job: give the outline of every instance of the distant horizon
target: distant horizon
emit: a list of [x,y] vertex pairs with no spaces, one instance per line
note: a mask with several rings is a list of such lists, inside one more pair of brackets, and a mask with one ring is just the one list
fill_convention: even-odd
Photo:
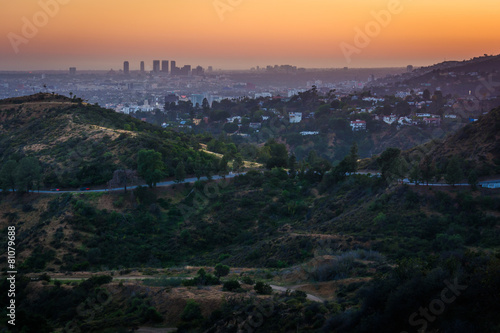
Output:
[[[191,58],[164,58],[158,57],[153,59],[139,60],[132,59],[114,60],[108,60],[101,63],[98,61],[93,61],[89,63],[85,61],[79,62],[69,62],[64,65],[59,64],[53,66],[47,65],[46,68],[20,68],[8,69],[0,63],[0,71],[63,71],[67,70],[71,67],[75,67],[79,70],[86,71],[108,71],[113,70],[118,71],[123,69],[123,63],[128,60],[131,71],[139,71],[141,61],[145,61],[145,72],[153,71],[153,61],[156,60],[176,61],[176,65],[179,67],[186,65],[191,65],[193,69],[197,66],[202,66],[205,70],[210,66],[215,70],[230,71],[249,70],[258,66],[264,70],[266,66],[285,65],[297,66],[297,68],[316,69],[359,68],[404,68],[410,65],[417,67],[425,67],[449,61],[466,61],[471,59],[486,56],[496,56],[500,54],[492,54],[484,53],[472,55],[462,58],[450,58],[421,60],[418,62],[408,62],[402,59],[396,60],[387,60],[373,63],[369,62],[350,65],[340,63],[336,64],[320,63],[304,60],[296,62],[274,59],[265,64],[264,60],[261,64],[249,63],[230,66],[229,62],[220,63],[220,60],[211,62],[203,59],[198,60]],[[237,58],[231,62],[237,63]]]
[[[425,62],[419,64],[402,62],[398,64],[368,64],[356,66],[350,66],[339,64],[338,65],[332,64],[329,66],[326,64],[316,64],[302,65],[291,62],[272,62],[261,64],[243,64],[239,66],[230,66],[222,64],[218,65],[202,61],[198,62],[194,61],[186,61],[174,59],[157,58],[156,60],[176,61],[178,66],[191,65],[192,68],[200,66],[207,70],[210,65],[214,71],[244,71],[259,67],[260,70],[265,70],[267,66],[284,65],[294,66],[298,68],[313,69],[342,69],[346,67],[350,69],[377,68],[405,68],[409,65],[416,67],[424,67],[429,66],[446,61],[460,61],[468,59],[444,60],[436,62]],[[115,62],[105,62],[109,65],[97,65],[94,67],[90,65],[74,63],[63,66],[48,66],[44,68],[38,68],[20,67],[8,69],[0,63],[0,72],[19,72],[42,71],[67,71],[71,67],[76,67],[78,71],[108,71],[112,70],[116,71],[123,70],[123,65],[124,61],[129,61],[130,72],[140,71],[140,61],[133,61],[124,59],[126,60]],[[153,69],[153,60],[144,60],[145,64],[145,71],[150,73]]]
[[[444,59],[441,61],[418,64],[407,63],[409,64],[392,65],[358,66],[341,66],[337,67],[333,66],[329,67],[319,66],[321,67],[301,66],[291,63],[276,63],[263,65],[257,65],[237,68],[222,68],[218,66],[210,65],[202,66],[206,71],[209,66],[212,66],[213,71],[250,71],[257,68],[259,66],[259,70],[266,70],[266,66],[277,66],[287,65],[294,66],[298,68],[303,68],[307,70],[332,70],[348,68],[349,69],[373,69],[396,68],[405,68],[410,65],[416,68],[432,66],[444,62],[458,62],[467,61],[474,58],[485,57],[485,53],[465,59]],[[76,67],[77,72],[108,72],[112,70],[118,72],[123,70],[123,64],[125,61],[129,61],[130,72],[140,72],[140,61],[135,62],[129,60],[123,60],[122,62],[116,63],[115,67],[104,68],[104,67],[99,68],[81,67],[77,64],[70,65],[66,68],[56,68],[6,69],[0,68],[0,72],[64,72],[69,71],[69,67]],[[175,59],[168,59],[169,62],[173,60],[177,62],[177,66],[190,65],[194,68],[200,64],[196,63],[191,63],[179,61]],[[152,72],[153,68],[153,60],[148,61],[144,60],[146,73]],[[490,56],[500,56],[500,54],[491,54]],[[157,60],[168,60],[166,59],[158,58]]]
[[[34,69],[12,70],[4,70],[0,69],[0,73],[21,73],[44,72],[69,72],[69,67],[66,69]],[[123,71],[123,68],[97,69],[80,68],[77,66],[70,66],[72,67],[76,67],[77,73],[80,72],[108,72],[112,70],[118,73]],[[376,69],[404,69],[408,66],[382,66],[378,67],[348,67],[349,70]],[[235,71],[244,71],[253,72],[252,68],[215,68],[214,66],[213,71],[218,72],[222,71],[226,72]],[[342,70],[346,67],[301,67],[297,66],[298,69],[313,70]],[[134,69],[130,68],[130,73],[140,73],[140,69]],[[259,71],[266,71],[266,67],[260,67]],[[153,70],[145,70],[145,73],[151,73]],[[417,68],[430,66],[428,65],[424,66],[413,66]],[[203,67],[206,74],[207,67]],[[160,71],[159,74],[163,74]]]

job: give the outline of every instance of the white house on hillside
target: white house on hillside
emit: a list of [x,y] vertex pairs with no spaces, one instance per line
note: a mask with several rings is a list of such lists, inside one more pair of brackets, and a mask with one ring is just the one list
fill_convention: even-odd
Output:
[[350,125],[353,131],[362,131],[366,130],[366,121],[358,120],[354,121],[352,121],[351,120]]
[[292,123],[300,123],[302,120],[302,113],[300,112],[289,112],[289,122]]

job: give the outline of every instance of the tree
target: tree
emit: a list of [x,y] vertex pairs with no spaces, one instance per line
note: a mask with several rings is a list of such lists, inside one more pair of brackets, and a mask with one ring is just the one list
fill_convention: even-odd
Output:
[[468,183],[470,184],[472,189],[475,190],[477,189],[478,180],[478,176],[476,171],[473,169],[472,169],[469,174],[468,177]]
[[229,280],[231,281],[226,281],[223,286],[223,290],[231,292],[239,290],[241,287],[240,283],[236,280]]
[[425,101],[429,101],[431,98],[431,94],[429,90],[427,89],[425,89],[423,93],[423,96],[422,96]]
[[115,170],[113,174],[113,178],[108,182],[109,187],[120,187],[120,186],[124,187],[124,192],[127,193],[127,185],[137,180],[137,172],[133,170],[125,169],[117,169],[119,170]]
[[391,105],[390,104],[386,104],[383,106],[382,113],[382,114],[388,116],[392,114],[394,110],[393,109]]
[[200,268],[197,273],[197,276],[195,277],[196,283],[201,285],[205,285],[207,281],[207,274],[204,268]]
[[291,154],[288,160],[288,164],[289,172],[292,176],[295,176],[296,172],[297,163],[296,158],[297,157],[293,154]]
[[264,163],[264,164],[268,162],[271,158],[271,150],[269,146],[264,146],[257,150],[256,157],[257,162]]
[[346,175],[349,171],[349,166],[347,161],[347,157],[346,156],[339,164],[332,168],[330,173],[328,175],[327,173],[329,180],[330,178],[333,183],[337,183],[343,181],[346,177]]
[[445,103],[444,97],[443,96],[442,91],[435,91],[433,97],[432,95],[432,100],[435,104],[436,108],[438,108],[442,107]]
[[266,163],[266,168],[271,169],[275,167],[286,167],[288,163],[288,153],[285,145],[278,143],[273,139],[272,139],[265,144],[269,149],[270,158]]
[[212,178],[213,172],[214,174],[217,170],[219,165],[219,163],[215,158],[204,165],[204,171],[206,176],[208,180],[211,180]]
[[268,295],[272,294],[272,288],[271,286],[260,281],[255,284],[254,289],[258,294],[264,295]]
[[234,172],[238,172],[243,166],[244,168],[244,161],[242,157],[238,154],[234,160],[233,161],[233,170]]
[[347,172],[353,173],[357,172],[358,166],[358,161],[359,157],[358,152],[358,146],[356,142],[354,142],[350,149],[350,153],[347,157],[348,168]]
[[179,183],[185,180],[186,174],[184,163],[181,160],[177,165],[175,171],[175,180],[178,184]]
[[200,158],[196,158],[194,165],[194,172],[197,179],[198,181],[203,176],[204,172],[204,167]]
[[1,186],[4,191],[10,190],[15,191],[16,187],[16,172],[18,164],[17,162],[13,160],[8,160],[2,167],[0,171],[0,182]]
[[219,279],[224,276],[226,276],[228,275],[230,271],[230,267],[229,266],[218,263],[215,267],[215,274]]
[[448,163],[446,170],[445,179],[446,183],[453,186],[457,183],[464,178],[463,172],[461,167],[459,158],[457,156],[453,156]]
[[140,176],[144,179],[150,188],[156,185],[164,176],[163,171],[165,167],[163,162],[161,153],[157,152],[153,150],[147,150],[143,149],[138,152],[137,158],[138,172]]
[[309,151],[307,159],[307,162],[310,166],[315,164],[318,158],[317,152],[313,149]]
[[404,101],[400,101],[396,106],[396,114],[400,116],[407,116],[411,113],[411,109],[408,102]]
[[420,172],[422,180],[425,181],[427,186],[429,185],[429,181],[431,181],[432,180],[436,173],[436,169],[431,157],[428,155],[426,155],[423,160],[422,164],[420,166]]
[[16,181],[19,187],[20,188],[24,189],[28,192],[36,187],[39,187],[41,180],[41,169],[39,163],[37,159],[33,157],[24,157],[19,163],[18,167],[16,171]]
[[192,322],[194,321],[203,319],[203,318],[200,305],[193,300],[189,299],[191,300],[188,300],[186,305],[181,315],[181,319],[186,322]]
[[223,130],[228,133],[233,133],[237,131],[238,131],[238,125],[234,123],[227,123],[223,125]]
[[221,159],[219,163],[219,168],[218,166],[219,171],[219,175],[225,179],[227,173],[229,172],[228,161],[229,160],[227,156],[225,154]]
[[50,171],[52,172],[47,173],[44,178],[43,181],[44,186],[49,188],[52,187],[57,186],[58,182],[59,184],[59,179],[57,175],[54,171]]
[[419,164],[415,164],[412,168],[410,172],[409,177],[410,182],[416,183],[414,184],[417,185],[418,185],[420,180],[421,180],[421,170],[418,165]]
[[210,109],[210,105],[207,99],[208,98],[204,98],[202,102],[202,108],[204,112],[204,113],[208,113]]
[[381,169],[382,179],[387,182],[390,182],[391,178],[397,173],[400,154],[401,153],[400,149],[394,148],[388,148],[377,158],[377,163]]

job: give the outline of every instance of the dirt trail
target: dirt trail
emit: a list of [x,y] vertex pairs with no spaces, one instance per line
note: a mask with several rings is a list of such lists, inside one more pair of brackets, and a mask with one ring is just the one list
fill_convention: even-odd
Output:
[[176,332],[177,330],[177,328],[156,328],[142,327],[137,330],[136,333],[163,333]]
[[[139,280],[155,278],[154,276],[121,276],[119,277],[113,277],[113,281],[126,280]],[[270,285],[273,290],[284,292],[288,290],[295,290],[305,285],[301,285],[282,287],[283,286]],[[89,277],[70,277],[52,276],[51,279],[54,280],[79,281],[84,280]],[[310,294],[306,294],[308,300],[316,302],[323,303],[326,299]]]
[[[288,290],[294,290],[300,287],[301,287],[301,285],[295,286],[283,287],[274,285],[270,285],[273,290],[275,290],[285,292]],[[325,301],[325,300],[317,296],[315,296],[311,294],[306,294],[307,296],[306,298],[311,301],[322,303]]]

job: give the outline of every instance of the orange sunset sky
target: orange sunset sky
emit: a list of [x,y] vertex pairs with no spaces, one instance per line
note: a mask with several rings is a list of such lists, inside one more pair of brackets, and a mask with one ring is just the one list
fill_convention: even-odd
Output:
[[[152,60],[176,60],[178,65],[190,64],[229,69],[247,69],[251,67],[279,64],[290,64],[302,67],[390,67],[412,65],[428,65],[446,60],[463,60],[484,54],[500,54],[500,1],[496,0],[306,0],[66,0],[0,0],[0,70],[33,70],[66,69],[72,65],[80,69],[120,69],[125,59],[130,62],[131,70],[139,69],[139,61],[144,60],[148,69],[152,68]],[[387,11],[392,6],[398,9],[378,31],[372,31],[369,43],[360,47],[347,60],[339,45],[355,45],[356,28],[363,30],[376,24],[372,12]],[[25,28],[26,22],[38,25],[36,32]],[[48,6],[51,15],[44,14],[43,9]]]

